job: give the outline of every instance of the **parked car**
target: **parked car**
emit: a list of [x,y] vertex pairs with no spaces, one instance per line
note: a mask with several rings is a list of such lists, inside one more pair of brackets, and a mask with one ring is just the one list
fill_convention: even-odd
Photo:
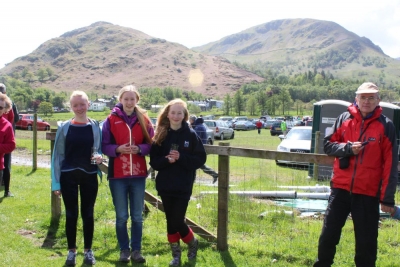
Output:
[[313,120],[308,120],[305,122],[305,126],[312,126],[313,124]]
[[215,137],[214,136],[214,130],[210,129],[205,123],[203,123],[205,127],[207,130],[206,129],[207,139],[207,144],[209,145],[213,145]]
[[234,137],[234,130],[227,125],[227,123],[221,120],[204,120],[204,124],[205,124],[211,129],[214,131],[214,137],[217,139],[223,140],[226,139],[233,139]]
[[256,129],[255,123],[254,125],[251,121],[238,121],[233,124],[233,128],[236,130],[252,130]]
[[264,128],[266,129],[270,129],[273,124],[276,120],[267,120],[264,124]]
[[220,116],[218,120],[228,121],[232,121],[233,119],[233,117],[229,116],[221,116],[221,118]]
[[248,120],[247,116],[236,116],[238,117],[234,117],[233,122],[235,123],[237,121],[243,121],[244,119],[244,121]]
[[[272,125],[270,129],[270,133],[272,137],[273,136],[283,134],[282,130],[281,129],[281,120],[276,120]],[[287,132],[291,131],[290,130],[293,126],[293,122],[289,121],[286,121],[287,128]]]
[[[27,130],[31,131],[33,130],[34,116],[33,114],[20,114],[19,116],[19,120],[16,124],[16,129]],[[46,122],[39,117],[37,117],[37,122],[36,126],[38,131],[46,131],[50,130],[50,124],[47,122]]]
[[[281,141],[277,148],[277,151],[289,152],[304,153],[310,153],[311,149],[312,127],[308,126],[296,126],[291,129],[286,136],[280,135]],[[307,165],[310,163],[302,162],[296,162],[277,160],[276,163],[279,164],[287,164],[289,163],[299,165]]]
[[152,125],[155,131],[156,128],[157,120],[157,119],[158,118],[150,118]]

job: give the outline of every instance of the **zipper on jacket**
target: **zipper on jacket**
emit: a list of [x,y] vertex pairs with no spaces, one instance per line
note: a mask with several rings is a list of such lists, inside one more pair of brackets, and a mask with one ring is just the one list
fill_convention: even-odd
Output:
[[[129,143],[131,147],[132,144],[132,135],[131,130],[128,124],[126,123],[124,124],[127,126],[129,133]],[[132,164],[133,166],[132,157],[134,155],[130,154],[129,154],[130,158],[130,175],[133,175],[133,168]]]
[[[355,162],[353,172],[352,179],[350,187],[350,194],[352,194],[352,190],[354,185],[354,181],[356,173],[358,160],[359,154],[355,155]],[[361,136],[363,133],[363,129],[365,120],[363,118],[361,125],[360,132],[360,136],[359,140],[360,140]],[[360,161],[361,163],[361,160]]]

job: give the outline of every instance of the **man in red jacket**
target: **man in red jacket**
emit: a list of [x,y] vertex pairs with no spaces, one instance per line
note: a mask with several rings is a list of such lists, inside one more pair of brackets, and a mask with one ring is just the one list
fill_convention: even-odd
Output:
[[382,114],[382,109],[379,105],[380,100],[378,87],[370,82],[361,84],[356,93],[355,103],[348,107],[348,111],[340,115],[333,126],[324,138],[324,150],[326,154],[336,157],[334,164],[331,182],[331,191],[318,247],[318,258],[313,267],[331,266],[336,252],[336,245],[340,242],[341,231],[350,213],[353,221],[356,245],[354,261],[357,267],[375,267],[377,255],[377,247],[379,212],[379,204],[383,212],[391,212],[395,203],[394,197],[398,178],[397,166],[398,162],[398,151],[394,124]]

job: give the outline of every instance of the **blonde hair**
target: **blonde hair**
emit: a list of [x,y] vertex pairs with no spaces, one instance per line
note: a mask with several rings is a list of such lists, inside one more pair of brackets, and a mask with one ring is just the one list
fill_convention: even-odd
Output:
[[89,103],[89,99],[86,93],[82,91],[76,90],[77,91],[73,91],[70,97],[70,103],[72,99],[72,98],[78,96],[79,96],[88,101]]
[[148,129],[153,127],[149,117],[148,118],[147,112],[146,110],[137,105],[139,101],[140,97],[140,95],[138,91],[134,85],[128,85],[119,90],[118,99],[121,103],[121,99],[124,93],[129,92],[134,92],[136,96],[136,104],[134,109],[134,113],[135,112],[141,127],[146,143],[151,144],[152,140],[148,132]]
[[171,106],[177,104],[181,105],[184,109],[184,121],[187,121],[189,116],[189,112],[188,111],[186,102],[185,102],[181,99],[173,99],[161,110],[157,118],[157,124],[156,129],[157,129],[153,139],[157,145],[161,145],[161,144],[165,139],[167,135],[168,131],[170,127],[170,122],[167,116],[168,116],[169,111]]
[[12,103],[10,99],[6,94],[2,93],[0,93],[0,101],[4,101],[5,103],[4,113],[6,113],[11,109],[12,105]]

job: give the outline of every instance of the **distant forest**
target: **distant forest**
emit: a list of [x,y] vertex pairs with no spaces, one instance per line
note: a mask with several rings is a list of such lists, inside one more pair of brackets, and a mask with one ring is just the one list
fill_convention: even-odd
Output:
[[[268,114],[275,115],[295,114],[300,115],[305,111],[309,112],[312,108],[313,103],[328,99],[335,99],[353,102],[358,86],[367,80],[343,80],[335,79],[331,73],[319,72],[315,70],[289,76],[283,75],[268,69],[260,75],[267,80],[262,83],[243,84],[239,90],[217,98],[224,101],[223,111],[224,115],[239,115],[246,114],[253,116]],[[35,89],[31,88],[29,80],[24,79],[24,72],[19,75],[0,77],[0,81],[6,84],[8,94],[21,110],[33,109],[43,113],[52,112],[52,107],[62,108],[69,99],[70,92],[61,92],[57,93],[49,90],[45,86]],[[165,87],[167,88],[140,88],[141,98],[140,105],[146,109],[150,109],[152,105],[161,105],[175,98],[181,98],[185,100],[209,100],[209,97],[192,91],[184,91],[179,88]],[[381,87],[380,94],[381,100],[387,102],[398,102],[400,98],[400,86],[390,89],[382,89],[381,81],[372,81]],[[109,99],[114,96],[94,93],[88,93],[90,100],[95,100],[100,98]],[[197,107],[189,106],[192,112],[199,112]]]

